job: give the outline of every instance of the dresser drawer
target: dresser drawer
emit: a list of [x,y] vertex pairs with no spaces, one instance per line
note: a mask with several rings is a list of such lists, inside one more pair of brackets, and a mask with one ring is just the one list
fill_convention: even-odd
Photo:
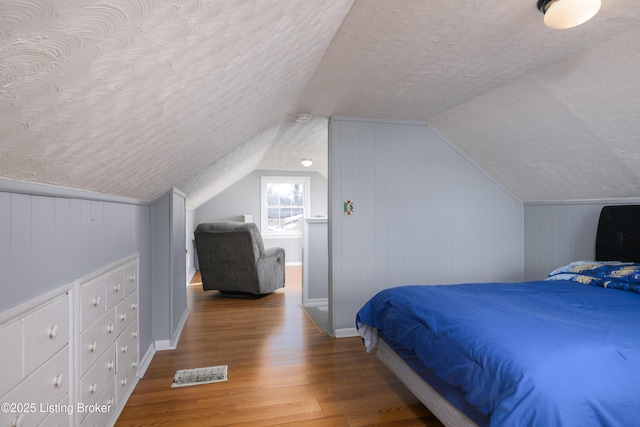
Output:
[[107,388],[108,384],[113,380],[116,370],[116,364],[115,347],[113,344],[99,359],[80,380],[80,385],[79,402],[88,405],[94,404]]
[[81,426],[94,427],[103,427],[108,425],[110,420],[113,416],[116,408],[116,393],[115,384],[116,380],[114,376],[103,394],[99,397],[95,404],[99,411],[87,412],[80,414]]
[[70,299],[68,295],[65,295],[44,306],[36,311],[26,316],[23,320],[25,362],[25,375],[27,375],[69,343],[69,337]]
[[120,404],[123,400],[127,398],[130,391],[133,386],[138,375],[138,358],[137,351],[133,351],[129,350],[129,352],[119,355],[118,364],[118,371],[116,377],[116,390],[117,404]]
[[119,267],[109,272],[105,275],[106,307],[108,310],[116,306],[123,298],[125,293],[124,276],[124,271],[122,267]]
[[137,259],[130,262],[124,266],[125,295],[129,294],[138,288],[138,263]]
[[133,320],[137,318],[138,309],[138,305],[137,292],[134,292],[125,298],[116,308],[117,330],[118,336]]
[[48,414],[39,427],[68,427],[72,426],[72,417],[75,412],[75,405],[70,404],[69,397],[68,395],[60,402],[58,402],[57,406],[43,408],[48,411]]
[[105,313],[105,275],[96,278],[82,285],[80,291],[80,298],[81,330],[85,330],[98,320]]
[[22,378],[23,358],[22,324],[19,320],[0,327],[0,339],[3,349],[0,353],[0,396],[2,396],[20,382]]
[[127,356],[132,353],[136,355],[137,359],[138,347],[138,327],[137,322],[132,322],[126,329],[118,338],[116,342],[118,363],[121,357]]
[[133,322],[127,328],[118,338],[116,343],[117,347],[117,377],[116,381],[117,395],[117,399],[118,403],[127,392],[134,382],[138,372],[139,357],[138,344],[138,328],[137,322]]
[[82,375],[96,362],[107,348],[112,345],[114,340],[117,335],[116,330],[116,311],[114,307],[89,328],[82,333],[80,337],[80,348],[79,352],[80,362],[80,371]]
[[30,405],[21,407],[23,413],[11,412],[0,412],[0,426],[11,426],[12,421],[17,421],[20,416],[24,426],[36,426],[42,422],[47,415],[46,411],[40,409],[53,402],[60,402],[68,394],[70,378],[69,371],[69,350],[66,346],[42,366],[34,372],[12,391],[2,399],[3,403]]

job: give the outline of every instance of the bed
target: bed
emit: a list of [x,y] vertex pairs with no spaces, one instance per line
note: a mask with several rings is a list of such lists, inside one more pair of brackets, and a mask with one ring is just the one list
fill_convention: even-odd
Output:
[[614,426],[637,425],[640,411],[640,252],[640,206],[606,206],[601,212],[596,241],[595,261],[577,261],[553,270],[546,280],[516,283],[471,283],[455,285],[412,285],[385,289],[370,299],[357,313],[356,325],[368,352],[376,348],[378,356],[446,426],[570,426],[599,425]]

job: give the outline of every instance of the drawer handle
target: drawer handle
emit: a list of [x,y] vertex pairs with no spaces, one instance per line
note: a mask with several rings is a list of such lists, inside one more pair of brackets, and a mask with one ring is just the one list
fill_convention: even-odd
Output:
[[64,377],[61,373],[54,378],[54,387],[58,388],[62,386],[64,378]]
[[125,379],[122,379],[121,384],[122,386],[126,386],[127,384],[127,378],[123,378]]
[[115,399],[113,398],[111,398],[107,400],[107,406],[114,406],[115,402]]
[[57,337],[59,330],[58,326],[56,324],[49,329],[49,333],[48,335],[51,340],[55,339]]
[[101,299],[98,295],[96,298],[95,296],[92,302],[92,304],[95,308],[96,306],[97,308],[100,303],[100,299]]
[[114,325],[110,324],[109,326],[108,324],[107,331],[109,334],[113,333],[114,329]]
[[113,361],[109,361],[108,365],[107,366],[109,371],[113,370],[114,366],[114,362]]
[[137,303],[132,303],[131,306],[132,310],[136,310],[137,308]]
[[138,364],[138,363],[137,361],[133,361],[132,363],[132,367],[135,368],[137,368]]
[[122,348],[122,353],[126,353],[128,350],[128,346],[126,345],[125,344]]
[[116,293],[120,291],[121,287],[121,285],[120,284],[116,284],[114,287],[114,292],[116,292]]
[[139,335],[138,334],[137,331],[133,331],[132,333],[132,337],[135,338]]
[[21,427],[24,425],[24,421],[25,415],[23,414],[19,414],[18,416],[14,416],[11,420],[11,427]]
[[97,344],[96,342],[92,342],[89,346],[89,351],[93,353],[94,352],[97,350]]
[[128,314],[125,313],[121,314],[120,318],[122,321],[126,320],[127,316],[127,315]]
[[90,394],[95,394],[97,391],[97,383],[96,385],[95,383],[90,385],[89,390]]

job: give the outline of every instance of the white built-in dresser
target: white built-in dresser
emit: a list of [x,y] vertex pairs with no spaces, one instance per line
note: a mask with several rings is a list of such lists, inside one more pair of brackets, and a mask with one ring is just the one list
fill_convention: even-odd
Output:
[[114,424],[137,382],[139,362],[138,283],[138,256],[134,255],[98,270],[69,284],[0,314],[0,342],[4,348],[0,351],[0,427],[61,426],[93,426],[102,427]]

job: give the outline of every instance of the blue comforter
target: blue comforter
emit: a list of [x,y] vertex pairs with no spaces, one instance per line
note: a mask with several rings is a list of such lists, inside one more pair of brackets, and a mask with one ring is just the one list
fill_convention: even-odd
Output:
[[640,294],[562,280],[510,284],[502,283],[425,286],[418,285],[393,288],[382,291],[366,303],[358,313],[356,321],[359,328],[369,325],[400,345],[410,350],[441,379],[461,390],[466,400],[480,412],[489,416],[491,426],[640,426]]

